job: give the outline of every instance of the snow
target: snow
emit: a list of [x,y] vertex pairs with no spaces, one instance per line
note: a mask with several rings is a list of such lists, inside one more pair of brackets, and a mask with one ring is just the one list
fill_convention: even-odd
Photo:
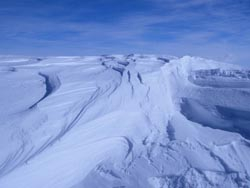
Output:
[[250,71],[237,66],[196,57],[185,56],[181,57],[132,54],[128,55],[78,56],[36,57],[0,56],[0,188],[71,188],[140,187],[144,188],[187,187],[218,187],[222,188],[239,187],[250,187],[250,165],[249,161],[250,151]]

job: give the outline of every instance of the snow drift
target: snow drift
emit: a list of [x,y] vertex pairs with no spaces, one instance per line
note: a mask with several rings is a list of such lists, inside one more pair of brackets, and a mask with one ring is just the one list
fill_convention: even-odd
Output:
[[111,55],[80,57],[52,57],[40,58],[1,56],[0,61],[0,188],[110,188],[127,187],[156,188],[175,187],[180,188],[187,187],[250,187],[250,165],[249,161],[250,151],[250,71],[237,66],[189,56],[178,58],[169,56],[137,55]]

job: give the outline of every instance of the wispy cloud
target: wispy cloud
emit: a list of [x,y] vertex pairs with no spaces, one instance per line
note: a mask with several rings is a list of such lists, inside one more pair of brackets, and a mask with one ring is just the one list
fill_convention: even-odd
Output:
[[79,54],[122,53],[138,52],[141,53],[170,53],[174,55],[184,55],[187,53],[194,55],[200,55],[220,59],[224,57],[227,61],[229,56],[232,61],[247,61],[250,57],[247,52],[250,48],[250,24],[249,20],[250,10],[250,4],[246,1],[239,1],[227,0],[223,1],[209,0],[137,0],[124,4],[124,1],[117,0],[77,1],[72,1],[64,0],[59,3],[47,3],[27,1],[20,2],[15,0],[10,4],[2,5],[0,9],[0,53],[33,53],[45,55],[62,54],[74,55]]

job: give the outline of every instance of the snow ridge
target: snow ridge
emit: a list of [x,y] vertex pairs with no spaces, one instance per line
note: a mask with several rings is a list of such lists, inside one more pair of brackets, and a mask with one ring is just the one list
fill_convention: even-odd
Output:
[[7,188],[80,188],[84,187],[107,188],[128,187],[159,188],[250,187],[250,165],[248,161],[250,153],[250,109],[249,105],[250,97],[250,71],[237,66],[196,57],[185,56],[181,58],[166,56],[132,54],[128,55],[116,55],[32,58],[30,57],[0,56],[0,135],[0,187]]

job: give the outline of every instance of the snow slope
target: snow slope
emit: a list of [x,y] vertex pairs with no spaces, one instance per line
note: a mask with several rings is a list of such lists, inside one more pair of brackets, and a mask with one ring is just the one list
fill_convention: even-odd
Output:
[[178,58],[169,56],[139,55],[111,55],[80,57],[47,57],[41,58],[9,56],[0,56],[0,188],[7,188],[136,188],[177,188],[216,187],[220,188],[241,187],[250,187],[250,165],[249,161],[250,151],[250,71],[237,66],[189,56]]

